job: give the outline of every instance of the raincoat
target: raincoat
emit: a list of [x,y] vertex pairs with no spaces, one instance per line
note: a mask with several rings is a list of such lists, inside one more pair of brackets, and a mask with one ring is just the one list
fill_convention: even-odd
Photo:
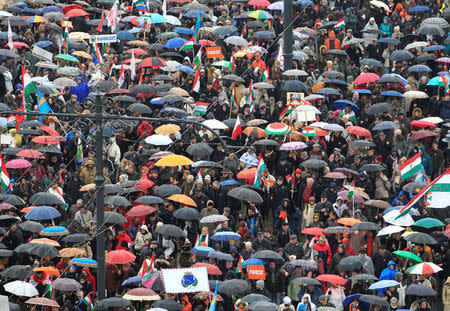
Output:
[[70,92],[71,94],[76,95],[77,95],[77,101],[80,102],[84,102],[88,96],[90,91],[89,86],[84,82],[82,77],[80,76],[75,79],[75,82],[79,83],[78,84],[78,86],[72,87],[71,86]]

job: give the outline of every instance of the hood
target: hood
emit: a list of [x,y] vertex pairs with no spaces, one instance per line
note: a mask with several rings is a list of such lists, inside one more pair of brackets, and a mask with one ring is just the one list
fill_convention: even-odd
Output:
[[146,226],[145,224],[141,226],[140,229],[141,230],[145,230],[148,235],[149,231],[147,225]]
[[331,31],[328,35],[330,39],[335,39],[336,37],[335,32],[333,31]]
[[[264,280],[258,280],[257,282],[256,280],[256,285],[258,285],[261,290],[263,290],[265,285],[265,284]],[[450,277],[449,278],[450,280]]]
[[419,148],[420,151],[424,154],[426,154],[425,146],[423,145],[422,144]]
[[187,295],[185,295],[181,297],[180,300],[181,301],[187,302],[185,303],[187,304],[191,303],[189,301],[189,299]]
[[308,301],[311,302],[311,299],[310,294],[306,294],[308,293],[304,294],[301,301],[303,302],[303,299],[306,298],[307,298]]
[[87,166],[88,165],[95,165],[95,162],[91,159],[89,159],[87,160],[85,165]]
[[396,269],[397,266],[395,262],[391,260],[388,262],[387,268],[388,267],[391,265],[394,265],[394,269]]
[[345,11],[345,13],[352,13],[352,10],[349,8],[348,7]]

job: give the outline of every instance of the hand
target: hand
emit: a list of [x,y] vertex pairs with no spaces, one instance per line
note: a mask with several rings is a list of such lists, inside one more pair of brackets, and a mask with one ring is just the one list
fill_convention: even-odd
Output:
[[287,272],[285,272],[285,277],[288,277],[289,275],[289,273]]

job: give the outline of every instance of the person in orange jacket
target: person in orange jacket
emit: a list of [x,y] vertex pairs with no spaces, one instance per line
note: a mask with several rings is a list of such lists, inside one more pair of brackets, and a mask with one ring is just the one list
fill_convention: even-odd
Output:
[[182,311],[192,311],[192,305],[189,301],[189,299],[187,295],[185,295],[181,297],[180,302],[183,306],[183,307]]
[[334,31],[330,31],[328,35],[328,39],[326,41],[325,39],[324,45],[327,46],[328,50],[333,49],[341,49],[341,43],[339,39],[337,39]]
[[259,67],[264,69],[264,70],[266,69],[266,65],[264,61],[261,59],[261,55],[260,53],[256,53],[255,55],[255,59],[252,63],[252,67],[254,68],[258,68]]

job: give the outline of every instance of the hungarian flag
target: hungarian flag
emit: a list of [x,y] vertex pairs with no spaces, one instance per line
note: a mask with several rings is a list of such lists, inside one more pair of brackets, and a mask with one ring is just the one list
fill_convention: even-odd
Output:
[[315,128],[313,127],[304,127],[302,131],[302,135],[305,137],[312,137],[316,135]]
[[112,77],[110,76],[114,75],[115,69],[115,62],[114,60],[110,68],[108,73],[108,77]]
[[353,203],[354,203],[354,182],[352,182],[351,187],[347,195],[348,200]]
[[246,32],[246,27],[245,24],[242,30],[242,37],[245,38]]
[[68,25],[66,25],[63,36],[64,41],[63,42],[63,47],[67,48],[68,50],[69,48],[69,39],[68,41],[69,34]]
[[200,69],[198,66],[196,70],[193,86],[192,89],[193,92],[200,93]]
[[95,55],[97,59],[100,64],[103,64],[103,60],[102,55],[98,46],[96,43],[93,43],[93,47],[94,49]]
[[63,202],[62,204],[63,208],[67,211],[69,207],[68,206],[65,201],[60,190],[59,191],[59,187],[57,187],[56,190],[56,196]]
[[242,131],[242,124],[241,126],[239,115],[238,115],[236,119],[236,121],[233,130],[231,138],[235,140],[238,136],[241,135]]
[[198,52],[194,58],[193,62],[193,66],[191,67],[195,68],[193,67],[198,67],[200,70],[200,68],[202,64],[201,60],[202,58],[202,49],[201,46]]
[[122,63],[121,67],[118,81],[117,84],[118,82],[118,87],[121,88],[124,83],[125,77],[123,65]]
[[260,187],[261,185],[261,180],[263,171],[267,168],[261,154],[259,156],[258,162],[255,173],[254,184],[255,186]]
[[101,17],[100,22],[96,30],[101,33],[102,31],[104,16],[105,10],[104,12],[104,7],[102,7],[102,13]]
[[195,179],[196,182],[200,182],[203,183],[203,180],[202,169],[200,168],[198,173]]
[[279,119],[280,120],[281,120],[286,116],[287,116],[291,113],[293,109],[292,105],[288,104],[280,114]]
[[8,43],[10,50],[13,50],[14,49],[13,42],[13,33],[11,27],[9,19],[8,22]]
[[402,216],[408,213],[413,205],[414,206],[425,194],[427,200],[425,204],[427,207],[436,208],[446,208],[448,205],[448,196],[450,193],[450,168],[448,168],[443,174],[438,177],[428,185],[424,188],[411,200],[400,210],[400,214],[395,218],[397,219]]
[[237,266],[235,271],[236,273],[240,273],[242,274],[244,266],[245,266],[245,262],[242,256],[241,255],[239,259],[238,266]]
[[87,310],[92,311],[94,310],[94,306],[92,300],[89,293],[88,295],[87,295],[87,296],[83,298],[82,302],[87,306]]
[[292,186],[296,185],[295,184],[295,169],[294,167],[292,174],[287,176],[286,177],[287,181],[291,183]]
[[203,102],[196,102],[195,110],[194,112],[201,114],[206,114],[207,108],[208,110],[209,103]]
[[421,154],[420,152],[414,156],[406,161],[404,164],[399,167],[403,180],[405,180],[415,175],[422,165]]
[[235,58],[234,53],[232,53],[230,61],[231,63],[231,69],[234,70],[235,70]]
[[193,39],[192,38],[188,40],[179,48],[179,51],[187,50],[189,49],[193,49],[195,44]]
[[1,186],[6,192],[9,188],[10,190],[10,180],[8,172],[3,161],[2,155],[0,152],[0,157],[1,176],[0,178]]
[[233,84],[231,100],[231,105],[230,109],[233,109],[233,106],[238,106],[237,100],[237,96],[236,91],[235,84]]
[[143,283],[154,275],[152,273],[154,269],[155,254],[153,251],[152,256],[150,262],[151,263],[148,263],[148,259],[145,259],[142,265],[142,272],[141,279],[142,283]]
[[183,14],[182,15],[182,11],[181,8],[179,14],[178,18],[180,21],[181,22]]
[[276,59],[276,61],[278,61],[280,65],[281,70],[285,71],[284,70],[284,58],[283,49],[281,45],[280,45]]
[[343,17],[334,25],[334,29],[336,29],[336,30],[345,28],[345,17]]
[[251,80],[250,83],[248,91],[247,99],[247,103],[249,107],[251,112],[253,112],[254,107],[253,104],[253,80]]
[[444,87],[446,93],[447,92],[449,91],[449,81],[447,77],[441,74],[439,74],[439,86]]
[[45,285],[46,291],[48,291],[50,297],[52,300],[55,296],[55,292],[54,289],[51,285],[52,282],[49,279],[49,283],[46,283]]
[[118,0],[116,0],[113,5],[107,17],[108,27],[110,27],[112,33],[115,33],[116,28],[118,19],[118,12],[119,4]]
[[261,81],[263,82],[267,82],[267,81],[269,77],[269,68],[266,68],[263,72],[261,77]]
[[25,106],[25,102],[30,102],[29,100],[29,96],[34,92],[35,92],[37,88],[36,86],[32,81],[30,76],[24,66],[22,66],[22,75],[23,95],[23,99],[22,97],[23,102],[23,106]]

